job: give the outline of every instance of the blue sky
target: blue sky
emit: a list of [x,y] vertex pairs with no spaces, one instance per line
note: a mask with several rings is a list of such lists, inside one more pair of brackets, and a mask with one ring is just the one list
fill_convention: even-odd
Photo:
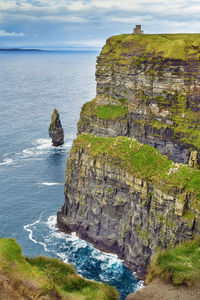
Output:
[[0,0],[0,48],[5,47],[23,47],[46,48],[90,47],[102,47],[106,40],[109,36],[124,33],[131,33],[135,24],[142,24],[145,33],[173,33],[182,32],[195,33],[200,32],[200,0],[106,0]]

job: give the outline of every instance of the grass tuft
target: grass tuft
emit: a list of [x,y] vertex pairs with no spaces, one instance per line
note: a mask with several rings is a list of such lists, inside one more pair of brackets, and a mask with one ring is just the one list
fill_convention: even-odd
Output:
[[148,284],[153,280],[159,277],[164,279],[169,282],[171,282],[176,285],[181,285],[186,284],[184,285],[190,286],[194,285],[200,282],[200,237],[195,240],[189,241],[179,245],[172,249],[159,251],[156,256],[152,260],[152,261],[148,270],[148,274],[146,280]]

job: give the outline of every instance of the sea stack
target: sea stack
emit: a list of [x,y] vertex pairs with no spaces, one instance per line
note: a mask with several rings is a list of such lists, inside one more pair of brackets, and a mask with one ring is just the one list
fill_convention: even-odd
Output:
[[49,135],[52,139],[53,146],[57,147],[58,146],[62,145],[64,142],[64,131],[62,127],[61,122],[60,120],[58,111],[55,108],[54,110],[51,118],[51,122],[49,128]]

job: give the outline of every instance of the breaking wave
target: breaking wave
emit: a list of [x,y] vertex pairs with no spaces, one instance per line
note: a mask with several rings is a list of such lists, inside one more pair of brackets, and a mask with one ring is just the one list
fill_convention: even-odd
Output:
[[56,147],[55,148],[52,144],[51,139],[42,138],[38,139],[31,144],[34,145],[30,147],[25,149],[20,152],[11,155],[7,153],[3,155],[5,157],[1,163],[0,161],[0,166],[4,166],[15,165],[20,163],[31,159],[40,160],[46,158],[46,155],[50,155],[56,152],[56,153],[60,154],[64,153],[70,149],[73,141],[74,135],[75,134],[70,134],[66,137],[66,141],[62,146]]
[[29,239],[36,244],[40,244],[48,254],[54,257],[58,257],[64,262],[73,264],[79,274],[89,279],[106,282],[118,288],[121,293],[121,299],[125,299],[126,295],[138,289],[142,286],[143,282],[137,279],[134,273],[130,271],[116,255],[105,253],[96,249],[89,243],[77,237],[76,232],[69,235],[59,231],[56,226],[56,216],[50,216],[46,219],[41,215],[38,220],[31,224],[24,226],[24,228],[29,234]]

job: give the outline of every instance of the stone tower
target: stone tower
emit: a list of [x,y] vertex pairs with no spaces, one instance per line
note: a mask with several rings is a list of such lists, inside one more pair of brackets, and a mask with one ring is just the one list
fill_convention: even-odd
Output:
[[136,25],[136,26],[133,31],[133,34],[143,34],[143,31],[141,29],[141,25]]

